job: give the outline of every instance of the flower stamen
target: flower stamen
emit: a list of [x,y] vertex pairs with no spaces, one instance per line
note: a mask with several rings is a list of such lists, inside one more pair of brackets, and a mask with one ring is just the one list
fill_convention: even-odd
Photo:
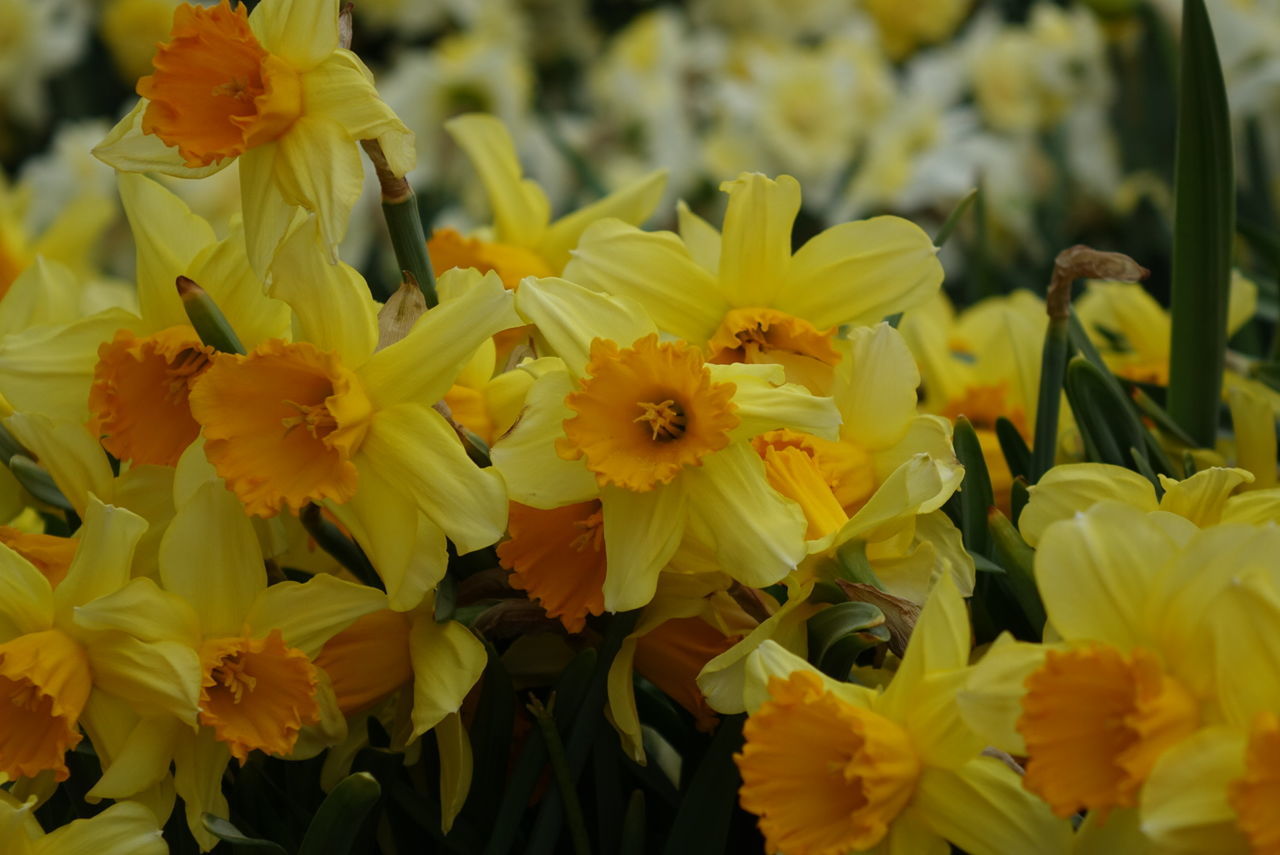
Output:
[[652,439],[656,441],[668,441],[680,438],[685,433],[686,421],[683,408],[670,398],[657,404],[646,402],[637,402],[643,413],[633,421],[646,423],[652,433]]

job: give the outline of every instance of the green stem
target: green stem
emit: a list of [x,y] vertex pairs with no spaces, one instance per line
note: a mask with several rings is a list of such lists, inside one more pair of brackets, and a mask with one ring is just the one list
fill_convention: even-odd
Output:
[[322,549],[358,578],[365,585],[383,590],[385,588],[379,576],[358,544],[348,538],[334,525],[323,518],[320,505],[309,503],[300,511],[299,518],[304,528]]
[[1029,482],[1036,483],[1053,465],[1056,457],[1057,435],[1063,384],[1069,352],[1069,321],[1067,317],[1054,316],[1049,319],[1043,349],[1031,467]]
[[581,804],[568,765],[563,744],[554,720],[536,696],[527,707],[537,722],[544,739],[551,768],[564,804],[564,811],[574,849],[575,855],[590,855],[590,845]]
[[391,172],[381,148],[376,140],[362,140],[362,145],[374,167],[381,186],[383,211],[398,264],[403,274],[411,277],[422,293],[429,309],[438,304],[434,273],[427,249],[427,243],[415,193],[405,178],[396,176]]

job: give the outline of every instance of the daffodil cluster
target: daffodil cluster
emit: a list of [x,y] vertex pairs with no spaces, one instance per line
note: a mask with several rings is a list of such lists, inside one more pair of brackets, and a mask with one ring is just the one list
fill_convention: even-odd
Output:
[[[1155,174],[1161,152],[1120,153],[1107,109],[1133,91],[1116,67],[1158,58],[1165,19],[1153,5],[1021,3],[1017,15],[973,2],[690,2],[603,24],[578,4],[257,1],[108,0],[99,5],[0,0],[0,23],[19,34],[28,68],[0,109],[33,126],[43,120],[42,75],[61,75],[94,21],[94,50],[130,82],[114,121],[69,125],[0,189],[0,852],[34,855],[268,850],[293,853],[762,852],[790,854],[1272,853],[1280,843],[1280,647],[1279,360],[1266,96],[1275,92],[1274,46],[1247,29],[1266,2],[1213,10],[1228,31],[1221,60],[1237,111],[1186,85],[1212,133],[1181,132],[1177,182]],[[1188,222],[1229,248],[1236,205],[1215,208],[1206,187],[1231,169],[1205,154],[1237,122],[1257,188],[1240,197],[1242,248],[1232,258],[1187,248]],[[1179,194],[1178,246],[1150,261],[1064,241],[1103,227],[1138,258],[1165,235],[1170,185]],[[1188,0],[1185,64],[1214,53],[1202,0]],[[1192,320],[1179,308],[1191,268],[1215,302]],[[1187,374],[1180,352],[1203,339],[1220,343],[1214,363]],[[32,33],[76,36],[56,51]]]

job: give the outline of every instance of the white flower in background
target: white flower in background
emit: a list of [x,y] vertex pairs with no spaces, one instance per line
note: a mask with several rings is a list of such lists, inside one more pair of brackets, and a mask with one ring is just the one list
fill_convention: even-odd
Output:
[[89,23],[89,8],[84,0],[0,0],[0,110],[26,125],[35,125],[44,121],[48,113],[48,104],[43,91],[46,79],[74,63],[82,52]]

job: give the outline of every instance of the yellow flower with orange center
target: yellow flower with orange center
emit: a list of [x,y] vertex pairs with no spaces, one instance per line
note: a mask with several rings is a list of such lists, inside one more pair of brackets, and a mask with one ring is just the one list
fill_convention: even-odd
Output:
[[922,611],[897,672],[883,691],[833,680],[771,639],[749,654],[735,705],[748,711],[742,752],[734,757],[742,776],[740,805],[757,816],[769,850],[796,855],[833,855],[869,851],[932,852],[949,844],[976,855],[1067,851],[1071,837],[1070,824],[1059,820],[1019,786],[1018,776],[997,759],[982,755],[983,741],[961,721],[954,694],[966,677],[970,629],[964,603],[947,576],[941,579]]
[[13,780],[50,772],[59,781],[70,775],[63,755],[80,742],[81,723],[92,732],[110,720],[112,704],[130,704],[142,714],[167,716],[180,725],[193,725],[197,714],[199,663],[193,651],[173,650],[150,639],[135,639],[84,618],[102,603],[111,599],[130,581],[133,553],[147,523],[131,512],[91,500],[85,511],[84,523],[74,542],[74,554],[56,587],[49,577],[7,544],[0,546],[0,582],[6,592],[0,606],[0,772]]
[[547,371],[530,387],[525,414],[492,449],[513,501],[543,509],[600,499],[606,561],[604,604],[608,610],[627,610],[650,601],[660,573],[685,540],[700,542],[731,575],[749,585],[771,584],[783,576],[803,557],[805,522],[801,510],[766,484],[763,464],[750,448],[749,438],[771,429],[790,427],[832,437],[836,423],[833,403],[784,380],[777,365],[708,365],[698,350],[682,342],[660,342],[651,322],[637,306],[563,280],[527,280],[516,293],[517,311],[536,326],[538,338],[564,361],[567,371]]
[[999,749],[1027,758],[1024,786],[1041,796],[1060,817],[1088,810],[1084,833],[1103,835],[1105,826],[1128,827],[1137,808],[1149,802],[1148,781],[1203,736],[1202,728],[1221,720],[1223,707],[1273,690],[1256,688],[1245,645],[1227,642],[1222,633],[1258,632],[1237,626],[1252,623],[1236,611],[1247,581],[1255,573],[1277,581],[1264,556],[1276,547],[1276,535],[1267,529],[1225,524],[1198,532],[1191,522],[1169,513],[1152,514],[1109,500],[1048,526],[1039,537],[1034,572],[1050,623],[1046,631],[1062,640],[1038,646],[1000,637],[978,664],[960,698],[966,720]]
[[139,103],[94,151],[98,158],[124,172],[159,172],[177,177],[200,178],[239,160],[247,248],[254,270],[265,273],[299,206],[316,214],[325,243],[331,252],[345,233],[351,209],[362,190],[362,169],[357,141],[377,139],[395,175],[410,171],[415,159],[412,133],[378,97],[368,70],[353,53],[339,47],[338,2],[329,0],[319,5],[267,0],[247,15],[244,6],[223,1],[217,6],[177,6],[168,42],[160,44],[153,59],[154,73],[138,81]]
[[488,546],[500,538],[506,522],[506,496],[497,473],[472,464],[457,436],[432,404],[443,398],[482,340],[520,322],[511,308],[511,297],[494,275],[458,270],[440,277],[443,302],[418,320],[409,335],[377,352],[376,307],[361,276],[345,264],[327,265],[311,228],[303,227],[281,247],[270,292],[294,308],[297,341],[266,340],[246,355],[219,354],[190,391],[191,412],[203,429],[205,455],[251,515],[270,517],[286,507],[296,511],[311,502],[323,502],[369,553],[397,609],[413,608],[444,573],[447,536],[461,554]]
[[216,840],[199,824],[202,812],[227,811],[221,792],[200,782],[217,779],[232,756],[243,764],[253,750],[286,757],[296,749],[301,729],[314,725],[318,742],[336,742],[346,734],[329,686],[313,663],[326,641],[356,620],[387,605],[383,592],[320,573],[304,583],[284,582],[268,587],[262,553],[253,524],[235,498],[196,455],[186,455],[178,466],[183,496],[160,544],[159,578],[163,589],[149,578],[137,578],[113,594],[77,609],[77,621],[135,642],[160,646],[173,660],[193,663],[193,707],[189,722],[171,718],[142,720],[130,741],[148,760],[126,751],[105,764],[103,780],[91,795],[118,799],[131,797],[154,781],[132,763],[165,770],[174,761],[177,793],[187,804],[188,821],[201,845],[210,849]]
[[800,186],[793,177],[782,175],[776,181],[759,174],[746,173],[720,187],[730,195],[721,233],[682,206],[679,236],[666,232],[645,232],[614,219],[587,228],[563,275],[592,289],[637,300],[651,315],[659,329],[706,349],[712,362],[778,363],[786,368],[788,380],[805,384],[816,394],[828,394],[838,354],[830,340],[838,326],[870,324],[927,300],[939,287],[943,276],[931,240],[917,226],[901,218],[885,217],[841,224],[822,232],[792,253],[792,228],[800,206]]

